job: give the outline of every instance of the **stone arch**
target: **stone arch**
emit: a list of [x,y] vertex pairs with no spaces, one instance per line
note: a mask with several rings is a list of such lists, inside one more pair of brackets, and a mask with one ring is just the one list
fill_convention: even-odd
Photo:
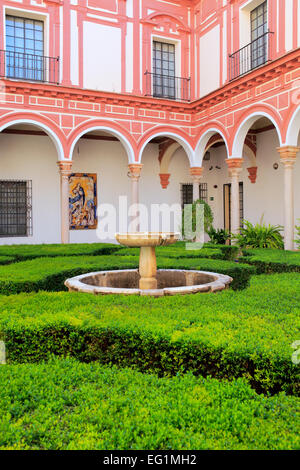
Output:
[[278,137],[279,141],[279,146],[283,145],[282,144],[281,129],[282,122],[280,115],[270,107],[265,105],[260,107],[256,107],[252,110],[248,110],[246,114],[244,114],[238,122],[234,135],[231,149],[231,153],[229,158],[241,158],[245,141],[247,135],[249,130],[256,121],[263,117],[267,117],[274,126],[277,132]]
[[159,127],[152,129],[146,133],[140,141],[138,147],[138,163],[141,163],[142,159],[143,152],[147,144],[153,139],[159,137],[164,137],[169,138],[176,142],[181,146],[182,146],[186,153],[191,167],[195,166],[194,163],[194,152],[191,144],[189,141],[189,136],[179,129],[175,128],[167,127]]
[[4,116],[0,121],[0,132],[12,126],[20,124],[28,124],[34,126],[43,131],[50,137],[56,149],[59,161],[65,160],[65,138],[60,130],[49,120],[39,115],[31,113],[10,113]]
[[75,129],[71,134],[69,138],[69,157],[72,161],[75,146],[81,137],[86,134],[95,131],[103,131],[109,133],[118,139],[124,147],[127,154],[129,164],[135,163],[135,148],[136,146],[134,140],[126,130],[114,123],[103,121],[89,121],[84,123]]

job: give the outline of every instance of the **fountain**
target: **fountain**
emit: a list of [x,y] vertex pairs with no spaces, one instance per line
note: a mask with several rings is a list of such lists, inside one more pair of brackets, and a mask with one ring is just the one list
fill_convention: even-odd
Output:
[[155,248],[158,246],[167,246],[176,242],[179,239],[180,233],[139,232],[137,233],[120,233],[116,234],[116,240],[122,245],[129,247],[140,247],[139,269],[104,271],[80,275],[65,281],[66,286],[70,292],[81,292],[97,294],[140,295],[145,295],[157,297],[166,295],[187,294],[206,292],[214,292],[222,290],[228,287],[232,281],[231,277],[222,274],[192,270],[164,269],[157,270]]

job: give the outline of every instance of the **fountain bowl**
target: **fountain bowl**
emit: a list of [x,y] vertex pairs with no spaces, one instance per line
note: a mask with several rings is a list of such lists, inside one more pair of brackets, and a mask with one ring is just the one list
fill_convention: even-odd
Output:
[[195,294],[221,291],[229,287],[233,279],[226,275],[216,273],[200,271],[180,270],[169,270],[161,269],[157,271],[156,275],[157,285],[157,289],[141,289],[139,286],[140,275],[138,269],[130,269],[132,270],[102,271],[80,275],[67,280],[65,284],[70,292],[79,292],[88,293],[96,295],[134,295],[160,297],[165,296]]
[[146,247],[167,246],[176,243],[180,237],[180,233],[164,232],[133,232],[129,233],[117,233],[115,236],[116,240],[122,245],[129,247]]

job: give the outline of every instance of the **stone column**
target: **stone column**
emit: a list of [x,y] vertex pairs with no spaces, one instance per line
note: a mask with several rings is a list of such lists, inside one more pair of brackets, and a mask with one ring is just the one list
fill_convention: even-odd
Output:
[[284,166],[284,242],[286,250],[294,250],[295,219],[294,214],[294,166],[296,159],[297,152],[300,150],[300,147],[287,146],[278,148],[278,153],[279,151],[281,161]]
[[190,174],[192,178],[193,182],[193,202],[194,202],[200,199],[200,193],[199,186],[201,182],[203,169],[202,167],[191,167],[190,170]]
[[240,229],[240,213],[239,190],[239,176],[242,170],[243,158],[233,158],[226,160],[229,170],[229,175],[231,179],[231,233],[235,234],[239,233]]
[[[143,165],[141,164],[130,164],[128,165],[129,171],[129,175],[131,179],[131,205],[135,205],[139,204],[139,182]],[[138,223],[137,229],[139,232],[139,225]]]
[[61,243],[65,244],[69,243],[69,177],[72,171],[72,161],[59,161],[58,163],[60,174],[60,181],[61,195],[60,199],[61,207]]

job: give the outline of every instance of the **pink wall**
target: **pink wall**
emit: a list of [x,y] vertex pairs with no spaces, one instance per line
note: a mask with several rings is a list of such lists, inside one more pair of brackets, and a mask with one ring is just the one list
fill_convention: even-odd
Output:
[[[227,66],[227,56],[240,48],[240,8],[247,4],[249,0],[207,0],[197,1],[190,0],[166,2],[154,0],[78,0],[78,5],[71,5],[70,1],[56,0],[24,1],[0,1],[0,48],[4,48],[3,33],[3,8],[31,10],[35,14],[49,14],[49,55],[54,56],[61,56],[62,76],[62,85],[83,87],[84,50],[83,45],[83,23],[87,22],[100,24],[119,29],[121,33],[121,91],[145,95],[145,81],[144,72],[152,68],[151,60],[152,36],[157,35],[171,41],[175,41],[180,45],[181,59],[180,76],[186,78],[191,77],[192,99],[200,98],[202,73],[200,69],[201,41],[211,31],[215,31],[212,47],[218,41],[218,85],[221,86],[228,81]],[[287,53],[286,40],[286,28],[292,27],[293,48],[298,47],[298,0],[292,0],[293,16],[292,26],[287,23],[285,12],[285,0],[279,0],[279,11],[277,11],[277,0],[268,0],[269,29],[274,32],[272,47],[272,60]],[[78,83],[72,83],[71,76],[71,13],[76,12],[78,35]],[[132,64],[128,65],[126,42],[129,24],[133,29],[133,39],[132,43],[133,55]],[[133,82],[132,89],[128,90],[128,72],[127,67],[132,67]],[[104,43],[103,47],[109,47]]]

